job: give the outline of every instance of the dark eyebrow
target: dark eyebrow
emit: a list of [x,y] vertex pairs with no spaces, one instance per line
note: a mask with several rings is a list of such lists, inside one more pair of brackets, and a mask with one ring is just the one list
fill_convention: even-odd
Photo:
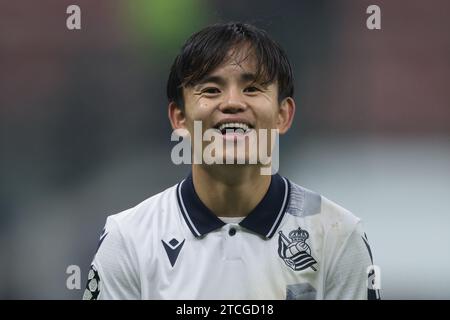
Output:
[[256,75],[252,73],[245,73],[241,75],[241,78],[243,82],[254,82],[256,79]]
[[195,85],[198,85],[206,83],[215,83],[219,85],[223,85],[226,83],[225,79],[219,76],[206,76],[198,81]]
[[245,83],[246,83],[250,82],[253,86],[254,85],[256,84],[265,89],[267,89],[267,88],[269,84],[268,82],[262,82],[260,78],[256,78],[258,77],[254,74],[252,73],[245,73],[241,75],[241,81]]
[[[223,77],[219,76],[206,76],[195,83],[195,86],[200,85],[206,83],[215,83],[219,85],[225,85],[226,81]],[[252,73],[242,73],[240,77],[242,82],[254,82],[256,79],[256,75]]]

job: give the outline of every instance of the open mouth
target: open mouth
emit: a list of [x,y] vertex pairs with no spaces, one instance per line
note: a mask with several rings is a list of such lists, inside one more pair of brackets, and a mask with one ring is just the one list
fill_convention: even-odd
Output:
[[249,124],[241,122],[230,122],[228,123],[223,123],[216,126],[215,129],[219,130],[220,131],[222,135],[230,134],[234,133],[235,134],[245,134],[251,131],[254,128]]

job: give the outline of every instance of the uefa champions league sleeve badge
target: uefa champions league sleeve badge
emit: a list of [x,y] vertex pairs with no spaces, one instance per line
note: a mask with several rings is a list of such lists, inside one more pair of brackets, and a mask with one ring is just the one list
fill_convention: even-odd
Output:
[[88,274],[88,281],[83,296],[83,300],[97,300],[98,296],[100,292],[99,285],[100,287],[100,278],[98,272],[93,264],[91,267]]
[[317,269],[313,266],[318,263],[311,255],[311,250],[309,246],[306,241],[309,237],[309,233],[299,227],[298,229],[294,230],[289,233],[289,239],[284,235],[282,231],[279,231],[278,248],[278,253],[285,263],[289,267],[295,271],[300,271],[311,267],[312,270],[317,271]]

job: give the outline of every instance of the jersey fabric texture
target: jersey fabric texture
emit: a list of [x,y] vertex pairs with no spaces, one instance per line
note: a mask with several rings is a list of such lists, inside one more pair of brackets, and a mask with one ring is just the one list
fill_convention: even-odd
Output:
[[322,196],[298,185],[277,174],[272,177],[267,193],[253,211],[238,223],[226,223],[213,214],[201,201],[195,191],[191,174],[178,184],[144,201],[135,207],[108,217],[89,275],[83,299],[300,299],[368,299],[380,297],[377,290],[368,289],[368,269],[372,264],[372,256],[367,238],[362,230],[361,221],[350,212]]

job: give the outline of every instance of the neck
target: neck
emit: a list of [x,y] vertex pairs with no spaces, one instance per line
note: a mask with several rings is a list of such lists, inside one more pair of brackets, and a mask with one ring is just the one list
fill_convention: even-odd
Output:
[[199,165],[193,165],[192,171],[194,187],[196,192],[203,203],[216,215],[220,217],[245,217],[253,210],[262,199],[266,193],[269,187],[271,179],[271,175],[260,175],[260,166],[244,166],[238,165],[234,166],[224,165],[207,166]]

